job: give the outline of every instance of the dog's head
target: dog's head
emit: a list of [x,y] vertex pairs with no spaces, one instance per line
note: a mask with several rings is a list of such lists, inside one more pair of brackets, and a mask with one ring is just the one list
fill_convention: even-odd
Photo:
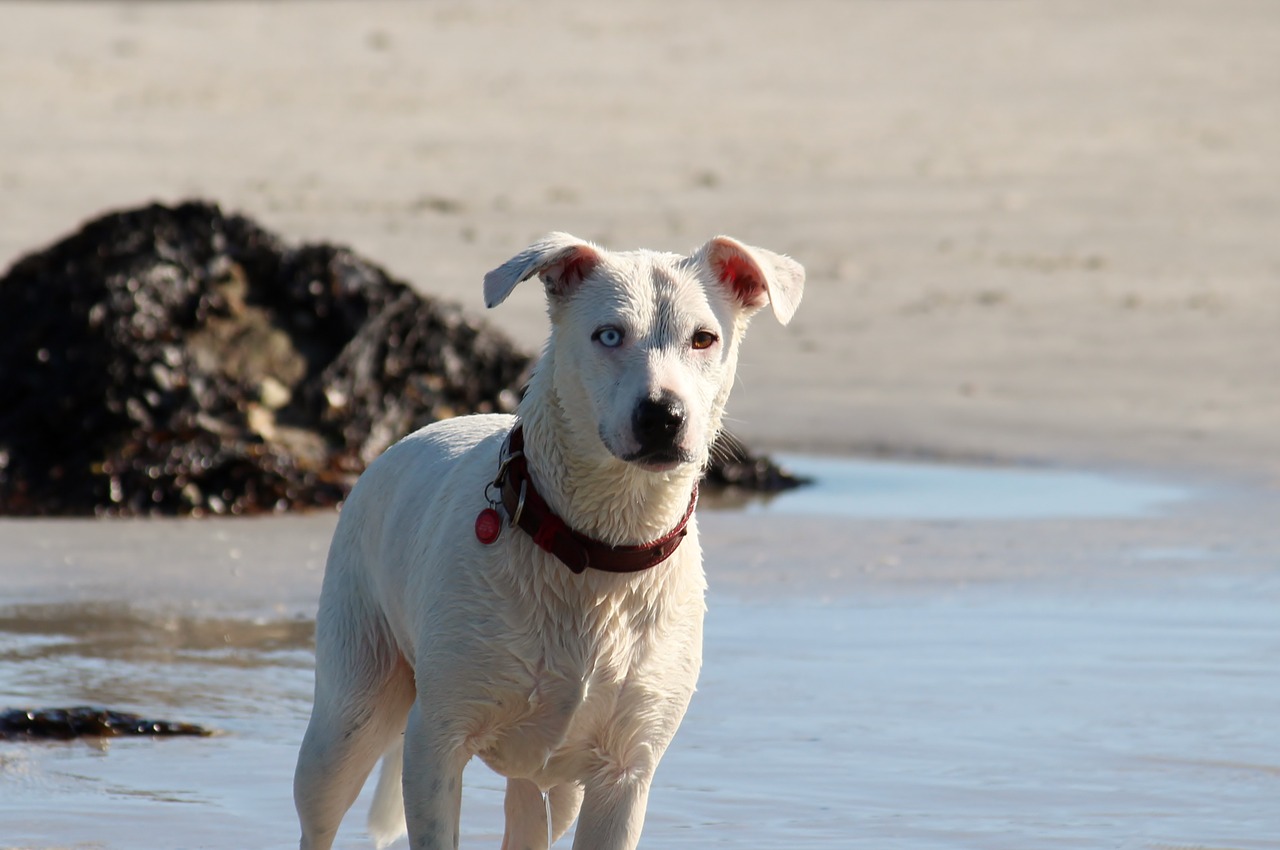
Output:
[[575,424],[593,424],[600,451],[657,473],[689,464],[705,465],[734,378],[739,344],[749,317],[768,304],[783,325],[790,320],[803,294],[804,270],[795,260],[719,235],[687,256],[646,251],[612,252],[565,233],[552,233],[485,276],[484,293],[487,307],[499,305],[517,284],[537,274],[545,285],[553,330],[547,351],[555,373],[550,378],[559,401]]

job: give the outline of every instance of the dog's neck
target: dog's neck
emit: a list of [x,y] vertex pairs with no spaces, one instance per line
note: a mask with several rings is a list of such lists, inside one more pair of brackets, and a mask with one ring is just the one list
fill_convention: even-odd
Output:
[[682,520],[701,470],[691,466],[668,473],[649,472],[610,455],[593,432],[584,432],[569,421],[549,379],[536,373],[517,413],[523,424],[526,460],[535,485],[552,510],[573,529],[613,546],[642,545],[663,536]]

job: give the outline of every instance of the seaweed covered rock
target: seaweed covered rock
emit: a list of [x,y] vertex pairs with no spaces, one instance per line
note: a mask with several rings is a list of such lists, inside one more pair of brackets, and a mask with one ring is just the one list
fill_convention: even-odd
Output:
[[291,248],[244,217],[225,215],[213,204],[190,203],[172,208],[157,205],[103,216],[62,242],[19,261],[0,282],[0,512],[12,514],[181,514],[258,512],[338,503],[367,462],[399,436],[425,423],[460,412],[510,410],[530,359],[496,331],[465,320],[457,307],[422,297],[346,249],[323,244]]
[[[340,502],[362,469],[394,440],[427,423],[462,413],[513,411],[533,359],[496,330],[466,318],[458,307],[426,297],[345,248],[326,244],[291,247],[244,216],[226,215],[214,204],[192,202],[173,207],[157,205],[105,215],[59,243],[21,259],[0,280],[0,513],[20,515],[240,514],[330,505]],[[735,484],[773,488],[783,480],[751,458],[730,471]]]

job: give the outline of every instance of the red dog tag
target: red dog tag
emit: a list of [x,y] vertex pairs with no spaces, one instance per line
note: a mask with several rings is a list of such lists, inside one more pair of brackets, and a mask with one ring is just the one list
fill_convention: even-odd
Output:
[[478,514],[475,524],[475,533],[477,538],[482,544],[489,545],[498,539],[501,529],[501,518],[497,511],[492,508],[486,508]]

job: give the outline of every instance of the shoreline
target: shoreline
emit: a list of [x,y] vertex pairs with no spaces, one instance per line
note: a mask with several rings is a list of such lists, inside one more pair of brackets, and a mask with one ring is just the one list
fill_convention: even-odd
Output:
[[[1109,593],[1128,584],[1152,585],[1217,576],[1237,581],[1272,576],[1280,535],[1272,520],[1280,508],[1280,496],[1272,490],[1238,484],[1210,484],[1165,475],[1160,484],[1182,488],[1171,499],[1135,513],[1027,517],[947,518],[930,514],[876,517],[767,509],[767,497],[754,496],[746,505],[708,504],[697,512],[707,553],[707,573],[715,592],[746,600],[809,599],[863,599],[906,592],[935,595],[970,586],[1110,588]],[[291,621],[312,619],[337,511],[319,510],[273,516],[202,518],[0,518],[0,535],[6,542],[0,572],[8,576],[6,609],[42,619],[46,609],[88,607],[108,618],[133,614],[205,621]]]

